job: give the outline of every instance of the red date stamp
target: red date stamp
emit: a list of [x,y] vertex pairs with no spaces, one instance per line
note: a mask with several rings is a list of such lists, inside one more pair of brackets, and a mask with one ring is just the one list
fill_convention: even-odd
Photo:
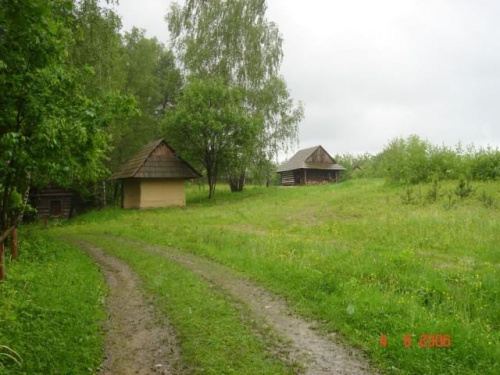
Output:
[[[417,343],[419,348],[446,348],[451,346],[451,336],[448,334],[421,334]],[[405,334],[403,337],[403,342],[404,347],[409,348],[413,347],[413,342],[411,334]],[[381,333],[380,340],[380,345],[387,348],[389,341],[387,335]]]
[[449,334],[422,334],[418,342],[418,346],[421,348],[430,348],[451,347],[451,338]]

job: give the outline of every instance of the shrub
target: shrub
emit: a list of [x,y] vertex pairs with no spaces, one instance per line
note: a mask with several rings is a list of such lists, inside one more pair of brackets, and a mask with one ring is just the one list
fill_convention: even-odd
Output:
[[413,195],[413,190],[409,185],[401,196],[402,203],[408,205],[408,204],[412,204],[415,200],[414,193]]
[[426,197],[429,202],[436,202],[438,198],[439,194],[439,190],[440,186],[439,187],[437,179],[434,179],[432,184],[428,191],[427,192]]
[[455,194],[461,199],[463,199],[467,197],[473,192],[473,188],[470,184],[469,180],[465,180],[461,179],[458,185],[455,190]]

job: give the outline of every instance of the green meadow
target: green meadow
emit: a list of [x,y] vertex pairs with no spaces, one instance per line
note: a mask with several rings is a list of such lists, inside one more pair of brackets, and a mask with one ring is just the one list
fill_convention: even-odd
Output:
[[[290,188],[276,187],[250,187],[240,194],[233,194],[219,186],[215,200],[205,200],[207,192],[195,185],[188,187],[188,207],[135,211],[112,209],[87,214],[61,226],[54,226],[47,232],[60,241],[66,237],[81,238],[99,245],[128,262],[144,280],[159,272],[157,262],[148,262],[144,253],[133,254],[113,243],[117,236],[162,246],[208,258],[232,268],[287,299],[298,315],[318,321],[319,330],[338,333],[345,343],[360,348],[366,352],[375,368],[388,374],[500,374],[500,210],[500,182],[472,182],[473,193],[463,199],[452,193],[458,185],[457,181],[442,182],[436,202],[427,198],[431,184],[415,185],[409,194],[405,187],[387,185],[381,180],[352,180],[341,184]],[[261,362],[268,372],[289,370],[265,358]],[[150,285],[149,292],[160,296],[166,286]],[[195,351],[189,354],[188,363],[202,363]],[[432,342],[433,335],[449,336],[449,342]],[[205,295],[208,301],[222,298],[210,293],[199,293],[196,298]],[[266,345],[250,339],[253,352]],[[178,314],[173,307],[166,311],[175,323]],[[240,323],[230,322],[235,326],[248,324],[248,318],[240,317]],[[218,309],[232,309],[221,302],[217,302]],[[386,345],[381,345],[381,334],[387,339]],[[177,277],[181,284],[189,276]],[[189,287],[184,294],[189,299]],[[184,338],[189,341],[187,330]]]
[[102,276],[90,258],[77,248],[54,238],[46,231],[24,228],[21,234],[21,260],[8,264],[8,279],[0,283],[0,374],[11,374],[28,375],[93,374],[102,361],[104,340],[101,325],[106,316],[104,303],[107,289]]

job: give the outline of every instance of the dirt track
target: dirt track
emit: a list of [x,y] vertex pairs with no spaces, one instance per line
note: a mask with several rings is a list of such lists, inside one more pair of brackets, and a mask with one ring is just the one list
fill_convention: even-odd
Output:
[[142,295],[139,280],[127,265],[122,261],[108,255],[101,249],[86,242],[79,241],[77,245],[86,250],[98,264],[105,277],[110,290],[107,300],[107,305],[110,318],[106,325],[106,345],[105,354],[106,358],[99,373],[103,375],[139,375],[162,374],[179,374],[176,369],[179,357],[179,351],[176,341],[174,332],[164,317],[157,313],[150,302]]
[[313,324],[295,315],[292,310],[284,300],[266,291],[251,281],[243,279],[227,268],[210,260],[187,254],[180,254],[165,247],[152,246],[144,243],[111,237],[115,240],[119,240],[126,244],[163,256],[178,263],[201,276],[211,283],[217,286],[238,301],[246,304],[250,309],[252,314],[272,327],[279,336],[290,343],[282,343],[283,347],[280,352],[289,353],[288,361],[301,363],[307,375],[346,374],[356,375],[367,374],[375,374],[369,368],[367,361],[359,351],[347,348],[339,343],[334,334],[326,337],[315,330]]

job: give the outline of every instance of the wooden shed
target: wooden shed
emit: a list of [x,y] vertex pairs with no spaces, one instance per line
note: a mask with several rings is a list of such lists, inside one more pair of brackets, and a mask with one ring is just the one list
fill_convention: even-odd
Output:
[[334,160],[322,146],[316,146],[306,149],[300,150],[291,158],[280,166],[277,171],[281,177],[281,185],[289,186],[298,185],[306,185],[312,183],[339,182],[339,172],[346,170]]
[[70,189],[55,185],[50,185],[43,188],[36,188],[31,190],[30,195],[30,202],[36,209],[38,218],[48,217],[49,218],[63,218],[67,219],[71,217],[74,205],[75,192],[71,189]]
[[174,205],[182,206],[186,204],[185,197],[185,180],[202,176],[192,166],[175,154],[174,150],[168,145],[164,139],[160,139],[146,145],[117,172],[110,176],[109,180],[122,180],[122,208],[143,208],[164,207]]

